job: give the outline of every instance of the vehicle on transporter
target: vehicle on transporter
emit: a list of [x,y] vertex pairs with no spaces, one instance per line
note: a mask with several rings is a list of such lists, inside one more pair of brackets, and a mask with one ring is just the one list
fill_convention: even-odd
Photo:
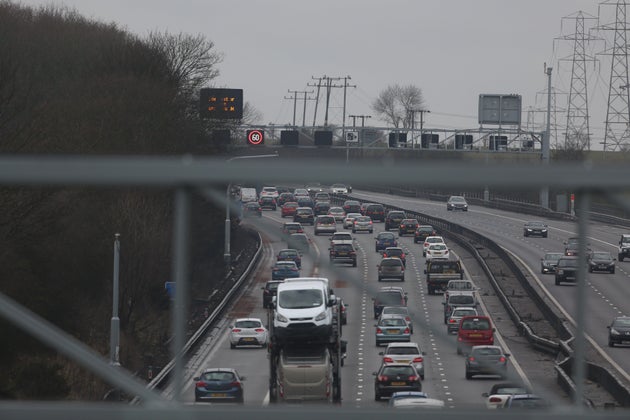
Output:
[[436,294],[437,291],[446,291],[448,284],[450,280],[463,280],[464,275],[460,260],[433,259],[427,262],[427,266],[425,270],[427,288],[430,295]]
[[269,385],[270,402],[276,403],[280,400],[329,400],[336,403],[341,402],[341,368],[346,350],[346,343],[341,340],[341,300],[335,296],[326,278],[309,277],[305,278],[288,279],[279,286],[268,313],[269,334],[270,342],[268,347],[270,368]]

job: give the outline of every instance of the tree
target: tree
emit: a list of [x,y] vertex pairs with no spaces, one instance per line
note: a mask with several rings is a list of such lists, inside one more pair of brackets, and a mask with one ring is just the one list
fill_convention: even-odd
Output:
[[406,128],[411,127],[413,116],[412,110],[416,110],[424,106],[424,101],[421,88],[411,85],[401,86],[396,84],[388,86],[385,90],[381,91],[379,95],[372,105],[372,108],[379,118],[394,126],[396,128]]

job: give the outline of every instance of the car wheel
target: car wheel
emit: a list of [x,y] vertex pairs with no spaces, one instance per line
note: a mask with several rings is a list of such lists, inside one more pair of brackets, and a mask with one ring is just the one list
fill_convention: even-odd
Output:
[[612,268],[610,271],[611,274],[615,274],[615,268]]
[[544,234],[543,237],[543,238],[547,238],[548,236],[548,234]]
[[457,351],[456,349],[458,355],[461,355],[462,353],[462,349],[458,344],[457,349]]
[[230,343],[230,347],[231,349],[235,349],[236,347],[236,345],[232,343]]
[[560,281],[557,277],[555,280],[555,285],[560,285]]
[[377,341],[376,340],[376,345],[377,347],[381,346],[381,342]]
[[524,233],[524,237],[528,237],[528,234],[526,233]]
[[611,340],[609,338],[608,342],[608,346],[610,347],[614,347],[615,343]]
[[355,261],[353,261],[352,267],[357,267],[357,262]]
[[380,395],[377,393],[375,393],[375,401],[380,401],[381,399]]
[[466,370],[465,377],[468,380],[472,379],[472,374],[471,374],[467,371]]
[[591,267],[588,268],[589,273],[592,273],[593,272],[593,268]]
[[619,254],[618,257],[619,261],[624,261],[624,256],[623,254]]

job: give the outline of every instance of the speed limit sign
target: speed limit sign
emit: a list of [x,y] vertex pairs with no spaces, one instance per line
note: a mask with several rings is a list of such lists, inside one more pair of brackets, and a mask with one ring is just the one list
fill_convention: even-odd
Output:
[[247,140],[249,144],[254,145],[262,145],[264,142],[264,131],[262,130],[248,130],[247,133]]

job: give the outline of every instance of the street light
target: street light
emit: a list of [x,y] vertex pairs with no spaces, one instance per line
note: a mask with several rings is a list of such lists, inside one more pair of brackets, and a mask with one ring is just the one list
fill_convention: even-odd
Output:
[[119,342],[120,320],[118,315],[119,287],[119,271],[120,237],[120,233],[115,233],[114,248],[113,283],[113,308],[111,321],[110,344],[110,364],[113,366],[120,366],[119,359]]
[[[224,260],[225,263],[228,267],[231,263],[231,253],[230,248],[231,230],[230,207],[231,198],[230,195],[232,184],[233,183],[229,183],[227,187],[226,194],[226,212],[225,227]],[[227,162],[239,159],[273,158],[280,157],[277,151],[273,154],[260,155],[238,156],[227,159]]]

